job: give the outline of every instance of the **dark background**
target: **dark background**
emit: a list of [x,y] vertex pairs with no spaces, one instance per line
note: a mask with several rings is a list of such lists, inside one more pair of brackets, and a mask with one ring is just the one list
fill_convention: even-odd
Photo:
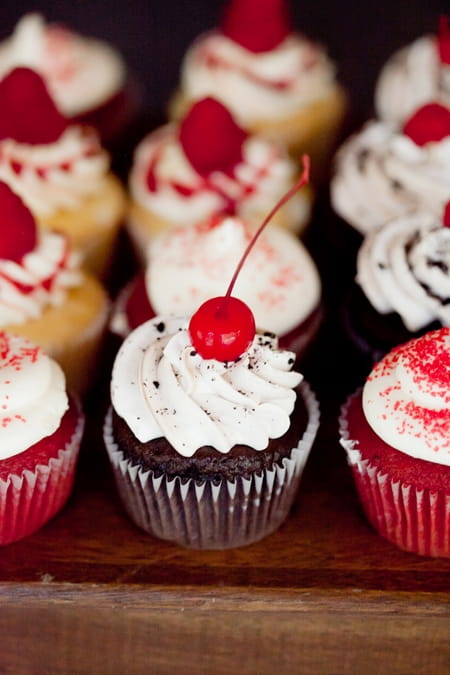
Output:
[[[177,81],[180,61],[187,47],[200,32],[217,25],[224,0],[59,0],[43,2],[28,2],[3,0],[0,4],[0,38],[8,36],[23,12],[35,10],[41,11],[47,19],[63,22],[79,32],[105,39],[115,44],[142,84],[146,114],[153,120],[163,116],[166,102]],[[435,30],[439,13],[450,12],[450,0],[399,0],[368,2],[361,0],[292,0],[291,5],[296,27],[310,37],[327,45],[329,53],[337,65],[340,79],[349,89],[352,99],[352,119],[355,125],[371,114],[373,85],[379,68],[393,50],[423,33]]]

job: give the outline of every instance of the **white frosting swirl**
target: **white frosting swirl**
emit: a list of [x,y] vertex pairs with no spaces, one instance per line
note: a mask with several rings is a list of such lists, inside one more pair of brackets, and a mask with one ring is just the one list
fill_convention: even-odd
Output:
[[[204,220],[214,214],[232,209],[242,217],[251,219],[269,211],[280,197],[292,187],[296,176],[295,165],[280,146],[256,136],[249,136],[244,142],[242,150],[242,161],[235,167],[232,176],[216,170],[207,178],[200,176],[188,161],[177,136],[177,125],[171,124],[163,127],[147,136],[137,147],[130,177],[130,190],[133,198],[139,205],[176,225],[192,225]],[[286,206],[288,216],[294,222],[305,222],[310,208],[309,200],[300,192],[294,196]],[[150,171],[154,179],[154,189],[150,190],[147,180]]]
[[158,317],[143,324],[130,334],[121,346],[113,367],[111,390],[112,403],[118,415],[124,419],[138,440],[144,442],[164,436],[181,456],[192,456],[198,448],[209,444],[222,453],[228,453],[235,444],[245,444],[257,450],[266,449],[270,438],[280,438],[288,429],[296,398],[295,388],[302,380],[302,375],[290,371],[294,358],[292,352],[278,351],[276,339],[256,337],[249,349],[238,361],[227,364],[212,359],[204,360],[193,348],[187,329],[187,320],[178,318],[163,319]]
[[23,337],[0,333],[0,460],[19,454],[56,431],[60,425],[63,416],[68,407],[68,399],[65,389],[65,379],[62,369],[38,347]]
[[436,36],[428,35],[420,38],[393,54],[380,72],[375,91],[375,106],[377,114],[381,119],[394,125],[399,126],[419,108],[424,104],[433,101],[450,107],[450,65],[441,62],[438,51]]
[[53,213],[60,209],[75,209],[89,196],[101,190],[109,168],[109,158],[107,153],[101,149],[97,135],[93,130],[88,130],[78,126],[70,126],[55,143],[35,145],[19,143],[11,139],[6,139],[0,143],[0,179],[7,183],[25,202],[34,213],[44,217]]
[[418,213],[391,221],[378,230],[371,233],[366,237],[358,253],[357,268],[357,280],[373,307],[382,314],[392,312],[398,313],[408,330],[417,331],[437,319],[443,325],[450,325],[450,228],[444,227],[435,216],[428,213]]
[[450,198],[450,135],[440,141],[418,146],[407,136],[396,132],[387,124],[375,120],[366,124],[361,131],[350,137],[337,153],[335,172],[331,185],[331,197],[333,206],[337,213],[356,229],[365,234],[393,218],[415,211],[424,210],[439,215]]
[[299,109],[328,95],[335,80],[335,68],[326,55],[325,51],[299,34],[291,34],[280,44],[270,51],[255,53],[248,50],[217,31],[213,31],[199,37],[187,51],[181,68],[181,91],[190,101],[212,96],[218,99],[232,111],[243,126],[263,118],[282,118],[296,113]]
[[38,244],[34,250],[26,254],[19,263],[11,260],[0,259],[0,326],[5,326],[24,323],[28,320],[40,317],[47,306],[59,306],[64,302],[68,289],[80,285],[82,279],[79,269],[79,255],[73,252],[69,253],[66,238],[57,233],[41,231],[38,235]]
[[395,348],[377,364],[368,378],[363,391],[363,409],[368,422],[378,436],[387,443],[398,450],[416,458],[450,466],[450,328],[444,328],[428,333],[422,337]]
[[[173,314],[179,316],[189,316],[208,298],[223,295],[226,290],[223,279],[231,279],[237,264],[255,231],[255,227],[238,218],[226,217],[219,221],[214,220],[189,228],[175,228],[156,238],[150,246],[146,278],[147,295],[156,314]],[[318,272],[310,256],[298,239],[282,228],[269,225],[259,237],[237,279],[233,294],[251,307],[257,327],[281,335],[286,334],[306,318],[319,303],[321,288]]]
[[83,37],[56,24],[45,24],[44,20],[39,14],[31,13],[25,15],[18,23],[13,34],[0,45],[0,79],[17,66],[27,66],[38,72],[45,80],[53,97],[61,111],[68,117],[73,117],[100,106],[114,96],[123,86],[126,74],[124,62],[116,50],[106,43],[96,39]]

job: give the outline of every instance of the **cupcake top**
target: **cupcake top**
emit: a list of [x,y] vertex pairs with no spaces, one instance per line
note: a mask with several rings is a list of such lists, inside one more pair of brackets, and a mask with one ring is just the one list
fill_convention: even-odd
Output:
[[0,460],[19,454],[56,431],[68,406],[68,399],[65,388],[65,378],[60,366],[43,352],[39,347],[22,337],[0,331]]
[[70,251],[65,237],[55,232],[45,232],[37,229],[35,220],[18,195],[13,192],[7,184],[0,183],[0,326],[19,324],[41,316],[46,307],[64,303],[68,289],[79,285],[81,281],[78,256]]
[[435,320],[446,326],[450,326],[450,201],[440,219],[433,214],[420,212],[395,219],[369,234],[365,239],[358,253],[357,266],[357,281],[374,308],[382,314],[393,312],[398,313],[407,329],[414,332],[423,328]]
[[[137,147],[130,177],[130,191],[135,202],[164,219],[178,225],[193,225],[216,213],[238,214],[250,219],[268,211],[274,202],[291,187],[295,180],[296,168],[281,146],[255,135],[250,135],[237,125],[229,111],[215,99],[207,98],[194,104],[180,124],[169,124],[148,135]],[[285,206],[292,222],[304,221],[309,210],[309,201],[300,193]]]
[[[176,228],[156,238],[149,248],[149,262],[146,273],[146,288],[151,305],[157,314],[163,313],[184,316],[192,314],[198,306],[209,297],[218,296],[226,290],[224,280],[230,279],[237,264],[255,232],[255,227],[236,217],[219,217],[190,228]],[[255,244],[237,280],[234,295],[249,305],[254,314],[257,327],[280,335],[287,333],[300,323],[319,304],[321,288],[318,272],[303,244],[286,230],[275,226],[268,226]]]
[[3,113],[0,122],[0,179],[8,183],[26,202],[33,211],[43,217],[50,215],[60,209],[75,209],[89,196],[101,189],[109,169],[109,157],[101,147],[97,133],[93,129],[69,124],[68,120],[60,113],[50,96],[43,80],[36,72],[27,68],[17,68],[8,74],[0,83],[0,105]]
[[350,137],[337,153],[335,171],[331,186],[331,197],[333,206],[336,212],[363,235],[391,219],[410,212],[422,210],[440,215],[444,206],[450,198],[450,109],[433,102],[421,108],[406,123],[401,131],[396,131],[389,125],[380,121],[370,121],[357,133]]
[[68,117],[75,117],[99,106],[113,97],[122,88],[126,74],[125,65],[120,55],[108,44],[99,40],[81,36],[61,25],[46,22],[39,14],[31,13],[25,15],[18,23],[12,35],[0,44],[0,78],[19,65],[32,68],[42,76],[59,108]]
[[381,71],[375,90],[375,106],[377,114],[380,118],[396,126],[400,125],[421,106],[430,101],[436,101],[450,108],[450,17],[441,16],[438,34],[422,36],[392,55]]
[[415,458],[450,466],[450,329],[446,327],[429,333],[421,337],[395,348],[376,365],[368,378],[363,391],[363,408],[368,423],[379,437],[394,448]]
[[219,28],[200,36],[188,50],[182,64],[180,90],[190,100],[197,100],[209,95],[217,98],[230,108],[244,127],[257,120],[290,116],[302,108],[326,96],[335,84],[335,69],[322,47],[312,43],[304,36],[294,31],[286,0],[233,0],[228,3]]
[[294,362],[294,354],[278,350],[276,337],[257,334],[244,353],[234,361],[224,362],[212,358],[204,359],[193,346],[187,319],[158,317],[143,324],[130,334],[121,347],[114,363],[111,387],[112,404],[118,415],[124,419],[138,440],[144,442],[164,436],[181,456],[192,456],[201,446],[211,446],[223,453],[228,453],[235,444],[245,444],[257,450],[266,449],[270,438],[280,438],[290,426],[290,415],[295,405],[296,395],[294,388],[302,381],[302,376],[290,370]]

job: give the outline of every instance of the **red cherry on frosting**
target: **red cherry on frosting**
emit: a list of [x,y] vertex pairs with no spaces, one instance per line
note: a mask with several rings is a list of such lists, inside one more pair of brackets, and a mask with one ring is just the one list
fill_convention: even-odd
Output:
[[22,258],[36,247],[37,239],[37,231],[35,221],[30,211],[25,205],[19,196],[11,190],[7,184],[0,182],[0,208],[2,227],[0,239],[0,259],[9,260],[16,262],[20,262]]
[[180,124],[179,133],[179,138],[185,154],[190,163],[199,174],[206,177],[213,171],[220,171],[226,173],[232,172],[234,168],[242,159],[242,145],[249,134],[237,125],[228,109],[221,103],[213,98],[209,97],[195,103]]
[[450,228],[450,202],[448,202],[445,207],[444,209],[443,218],[443,226]]
[[438,33],[437,42],[439,56],[441,63],[450,65],[450,17],[441,14],[439,21],[439,29]]
[[292,31],[292,24],[286,0],[231,0],[224,13],[221,25],[221,30],[223,34],[249,51],[256,53],[269,51],[276,48]]
[[438,142],[450,135],[450,109],[438,103],[430,103],[425,105],[416,111],[405,124],[403,128],[403,133],[413,140],[417,145],[422,146],[430,142]]
[[254,317],[250,308],[242,301],[230,295],[241,269],[256,241],[267,224],[279,209],[305,184],[309,181],[309,156],[303,156],[304,169],[300,178],[296,183],[277,203],[269,213],[256,231],[240,259],[224,297],[218,297],[208,300],[200,306],[191,318],[189,325],[189,332],[193,346],[203,358],[227,362],[236,360],[247,350],[254,338],[256,330]]
[[34,71],[25,67],[13,69],[0,83],[0,140],[10,138],[20,143],[36,145],[41,144],[48,144],[57,141],[68,126],[68,121],[58,110],[49,93],[42,77]]

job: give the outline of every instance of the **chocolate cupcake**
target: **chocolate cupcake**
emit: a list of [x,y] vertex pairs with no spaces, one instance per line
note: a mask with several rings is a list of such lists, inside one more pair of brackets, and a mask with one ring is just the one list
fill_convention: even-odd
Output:
[[312,393],[300,374],[290,371],[295,355],[277,349],[277,339],[269,335],[256,335],[239,358],[226,362],[201,356],[194,345],[187,319],[157,317],[134,330],[123,343],[114,364],[111,387],[112,405],[105,424],[104,438],[121,498],[132,520],[150,534],[192,548],[219,549],[248,545],[268,535],[284,521],[295,497],[302,472],[318,428],[318,406]]

